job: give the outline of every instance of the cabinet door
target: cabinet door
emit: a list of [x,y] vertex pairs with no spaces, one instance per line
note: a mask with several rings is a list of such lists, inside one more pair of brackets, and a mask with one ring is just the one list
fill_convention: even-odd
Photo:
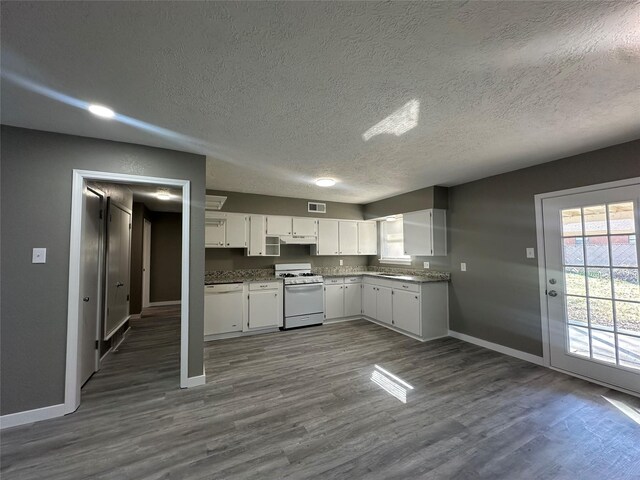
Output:
[[377,317],[377,288],[373,285],[367,284],[363,284],[362,293],[362,313],[366,316],[376,319]]
[[306,236],[317,236],[317,229],[316,227],[317,223],[316,219],[312,218],[293,218],[292,222],[293,226],[293,235]]
[[265,254],[265,217],[262,215],[251,215],[249,218],[249,242],[247,255],[252,256],[260,256]]
[[354,255],[358,254],[358,239],[357,222],[353,221],[339,221],[339,254],[344,255]]
[[403,214],[403,227],[404,253],[407,255],[433,255],[432,241],[431,216],[430,209],[421,211],[408,213]]
[[399,328],[416,335],[421,335],[420,295],[417,293],[393,289],[393,324]]
[[276,236],[285,235],[292,235],[292,217],[278,216],[266,216],[266,231],[267,235],[278,235]]
[[318,240],[316,253],[319,255],[338,255],[339,250],[338,247],[338,220],[328,220],[320,219],[318,222]]
[[280,310],[279,306],[280,300],[277,290],[270,289],[270,290],[253,291],[249,293],[248,326],[250,330],[269,327],[277,327],[279,324],[279,314]]
[[226,221],[226,247],[233,248],[243,248],[247,246],[246,237],[246,217],[243,215],[229,215]]
[[224,219],[217,219],[207,218],[205,225],[205,247],[224,247],[225,241],[225,237],[226,223]]
[[377,222],[358,222],[358,254],[365,255],[377,255]]
[[393,315],[392,314],[392,289],[388,287],[376,287],[377,291],[377,320],[388,324],[392,324]]
[[242,331],[242,318],[243,314],[242,301],[243,296],[242,290],[225,292],[205,294],[205,306],[204,335],[209,335],[233,332]]
[[325,317],[327,320],[335,318],[340,318],[344,317],[344,285],[325,285]]
[[344,317],[356,316],[361,315],[362,311],[362,291],[361,284],[352,284],[344,284]]

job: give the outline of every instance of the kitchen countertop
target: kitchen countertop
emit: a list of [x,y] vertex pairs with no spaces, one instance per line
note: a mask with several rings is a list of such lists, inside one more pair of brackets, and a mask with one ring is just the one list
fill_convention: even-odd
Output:
[[205,275],[205,285],[223,284],[230,283],[239,283],[257,281],[276,280],[280,281],[282,280],[275,277],[275,271],[272,269],[256,269],[252,270],[242,270],[220,271],[207,272]]
[[391,273],[379,272],[363,271],[361,272],[335,273],[327,274],[323,274],[323,277],[329,278],[334,277],[343,277],[362,276],[386,278],[387,279],[418,283],[450,281],[450,274],[446,272],[428,272],[417,274]]

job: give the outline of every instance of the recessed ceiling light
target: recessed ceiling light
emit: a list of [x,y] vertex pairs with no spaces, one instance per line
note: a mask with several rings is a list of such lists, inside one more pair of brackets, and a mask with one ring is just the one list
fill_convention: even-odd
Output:
[[334,186],[336,182],[334,179],[330,178],[320,178],[315,181],[315,182],[317,186],[324,187],[329,187]]
[[115,112],[111,109],[107,107],[100,105],[94,104],[90,104],[88,109],[91,113],[102,118],[112,118],[115,116]]
[[389,222],[393,222],[397,220],[397,217],[393,216],[388,216],[390,217],[386,217],[386,221]]
[[156,193],[156,198],[157,198],[161,200],[169,200],[173,197],[172,196],[170,193],[163,191]]

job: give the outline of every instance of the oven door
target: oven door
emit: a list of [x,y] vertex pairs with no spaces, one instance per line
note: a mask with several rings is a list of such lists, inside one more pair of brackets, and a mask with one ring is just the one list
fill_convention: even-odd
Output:
[[285,306],[284,311],[285,317],[289,317],[308,314],[324,312],[323,283],[315,283],[313,284],[305,284],[285,285]]

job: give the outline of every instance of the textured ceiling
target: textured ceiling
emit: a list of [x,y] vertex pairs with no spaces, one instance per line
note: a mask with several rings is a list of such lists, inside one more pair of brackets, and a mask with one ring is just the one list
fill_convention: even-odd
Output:
[[[455,2],[413,3],[333,2],[265,3],[228,2],[2,2],[2,122],[12,125],[158,146],[208,154],[207,188],[361,203],[436,184],[451,185],[640,137],[640,4],[636,2]],[[73,105],[78,101],[106,103],[122,114],[121,121],[100,121]],[[310,185],[314,177],[332,176],[340,181],[332,190]]]

